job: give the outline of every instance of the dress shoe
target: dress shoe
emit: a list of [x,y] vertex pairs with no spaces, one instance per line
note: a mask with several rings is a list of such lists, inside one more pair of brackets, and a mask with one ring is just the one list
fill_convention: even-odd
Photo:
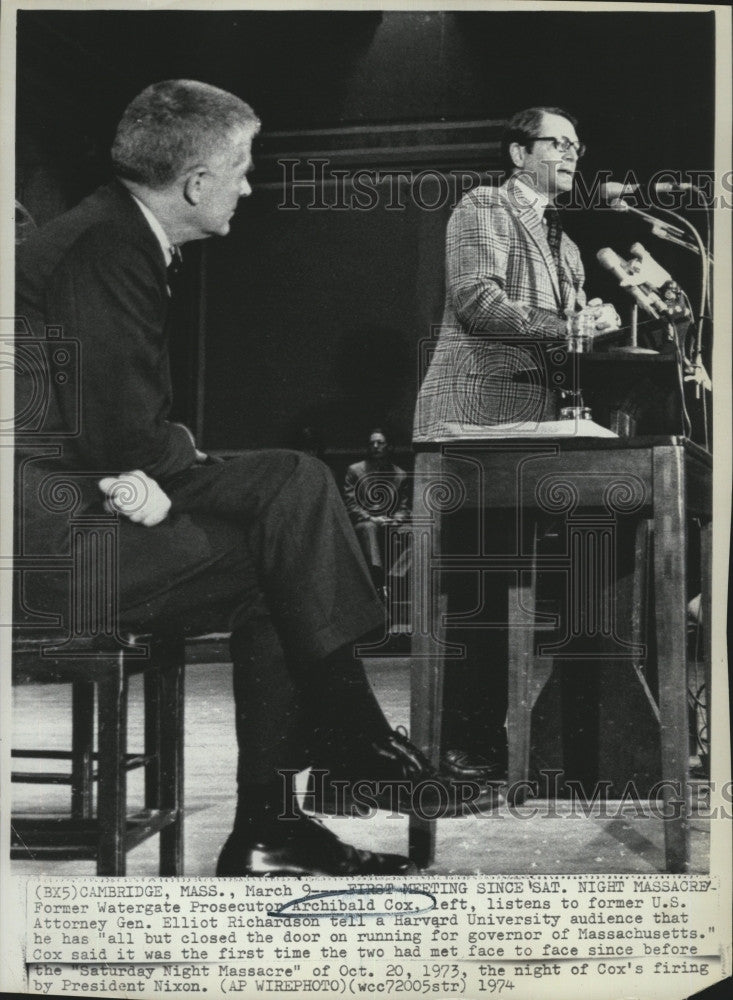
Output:
[[410,779],[416,781],[437,778],[437,771],[420,750],[410,741],[404,728],[398,727],[381,740],[372,743],[367,755],[371,764],[370,777],[376,779]]
[[502,766],[499,762],[493,762],[480,755],[454,748],[444,751],[441,760],[441,771],[445,775],[458,780],[474,780],[484,783],[490,781],[499,781],[506,778],[506,766]]
[[341,763],[330,769],[312,769],[303,807],[314,812],[343,816],[366,816],[381,808],[391,812],[413,814],[425,819],[456,817],[492,811],[502,802],[497,788],[485,786],[473,778],[456,778],[438,772],[417,747],[411,743],[404,732],[397,729],[380,741],[372,743],[361,763],[352,765]]
[[233,832],[225,843],[218,860],[216,871],[218,877],[252,876],[256,877],[305,876],[407,875],[415,872],[416,868],[407,857],[361,850],[345,843],[316,819],[300,816],[295,820],[283,820],[270,831],[265,830],[261,835]]

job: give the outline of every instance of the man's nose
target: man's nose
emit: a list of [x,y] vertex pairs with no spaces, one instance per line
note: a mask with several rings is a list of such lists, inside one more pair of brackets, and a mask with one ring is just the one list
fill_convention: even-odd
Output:
[[239,197],[247,197],[252,194],[252,189],[248,179],[244,178],[240,186]]

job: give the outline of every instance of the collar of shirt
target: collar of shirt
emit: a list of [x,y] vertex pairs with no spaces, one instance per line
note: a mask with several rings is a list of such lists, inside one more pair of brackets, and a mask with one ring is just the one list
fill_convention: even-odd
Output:
[[541,222],[543,219],[545,209],[549,203],[548,197],[532,188],[518,177],[516,177],[514,182],[519,188],[528,205],[532,207]]
[[170,265],[173,254],[173,246],[156,216],[139,198],[132,194],[133,199],[137,204],[158,241],[161,247],[164,257],[166,268]]

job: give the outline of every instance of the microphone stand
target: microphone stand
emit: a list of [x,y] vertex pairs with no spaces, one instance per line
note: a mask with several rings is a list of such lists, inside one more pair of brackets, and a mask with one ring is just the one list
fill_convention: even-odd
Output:
[[[706,308],[710,306],[709,298],[710,276],[712,259],[697,229],[684,217],[670,209],[658,206],[658,210],[672,217],[685,228],[679,229],[617,198],[610,206],[617,211],[628,212],[641,218],[651,225],[653,234],[676,244],[700,256],[701,260],[701,288],[700,307],[696,334],[695,355],[696,362],[701,355],[702,333]],[[694,243],[685,239],[685,229],[692,235]]]
[[676,212],[660,206],[659,210],[672,217],[686,228],[693,236],[701,261],[701,294],[693,357],[688,360],[680,347],[682,362],[688,370],[687,380],[692,379],[695,383],[695,398],[702,401],[703,430],[705,447],[709,451],[709,441],[706,391],[712,391],[712,383],[702,361],[703,328],[707,310],[708,317],[712,314],[710,293],[712,264],[712,257],[709,246],[711,226],[708,219],[708,246],[705,245],[699,233],[692,223]]
[[[706,313],[711,314],[710,287],[711,283],[712,257],[709,249],[710,233],[710,225],[708,221],[708,247],[703,241],[697,229],[685,218],[673,210],[660,206],[655,206],[657,210],[675,219],[683,228],[671,225],[617,198],[610,207],[617,211],[628,212],[641,218],[651,226],[653,235],[670,241],[700,256],[701,262],[701,278],[700,307],[698,316],[693,357],[689,360],[678,343],[678,350],[681,366],[689,371],[688,378],[696,382],[695,395],[698,400],[702,398],[705,449],[709,450],[707,408],[704,390],[711,391],[711,381],[702,361],[702,352],[703,330]],[[685,238],[688,234],[692,236],[693,243]]]
[[[661,229],[664,234],[682,241],[688,249],[695,249],[693,245],[684,240],[685,234],[684,230],[663,221],[650,214],[639,209],[620,199],[616,199],[609,203],[609,207],[614,211],[625,213],[630,213],[642,219],[651,226]],[[671,210],[661,209],[659,211],[668,211],[670,214],[675,215]],[[682,222],[686,224],[686,220],[679,218]]]
[[650,348],[646,348],[638,346],[638,325],[639,307],[636,302],[631,306],[630,327],[630,343],[626,345],[609,347],[607,352],[617,355],[659,355],[658,351]]

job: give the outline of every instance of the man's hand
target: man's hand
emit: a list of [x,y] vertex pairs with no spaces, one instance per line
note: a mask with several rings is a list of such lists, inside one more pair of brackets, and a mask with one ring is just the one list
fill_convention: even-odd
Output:
[[596,298],[589,301],[586,306],[582,311],[583,315],[588,316],[594,326],[596,333],[603,333],[612,331],[620,328],[621,324],[620,318],[614,306],[609,303],[605,303],[600,299]]
[[699,398],[699,386],[708,391],[712,391],[712,383],[710,377],[700,359],[699,358],[694,361],[685,360],[684,365],[684,382],[694,382],[698,385],[696,391]]
[[148,527],[154,526],[162,522],[167,516],[171,506],[171,501],[158,484],[141,470],[135,470],[116,477],[105,477],[98,482],[99,489],[107,495],[103,507],[110,513],[121,513],[135,523]]

